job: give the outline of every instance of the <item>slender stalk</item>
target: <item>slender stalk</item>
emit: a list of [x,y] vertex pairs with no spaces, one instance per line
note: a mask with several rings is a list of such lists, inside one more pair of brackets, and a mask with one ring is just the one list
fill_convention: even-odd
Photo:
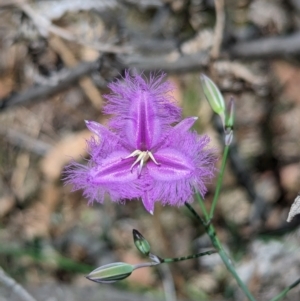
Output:
[[[206,220],[205,222],[189,203],[185,203],[185,205],[194,216],[198,221],[200,221],[201,224],[206,224]],[[201,198],[200,194],[199,197]],[[204,209],[206,210],[205,206]]]
[[205,218],[205,223],[208,223],[210,219],[209,220],[209,216],[205,206],[204,201],[199,193],[200,192],[196,192],[195,194],[198,202],[200,206],[202,211]]
[[229,150],[229,145],[226,145],[224,149],[221,167],[219,175],[218,174],[217,184],[214,196],[211,207],[210,212],[208,219],[208,221],[212,219],[214,215],[215,207],[216,207],[220,192],[222,184],[225,168]]
[[[187,206],[187,207],[196,218],[201,222],[210,238],[211,241],[213,245],[217,250],[223,262],[228,270],[236,280],[238,284],[243,291],[244,293],[247,297],[249,301],[256,301],[244,283],[240,278],[235,269],[232,263],[232,262],[224,250],[224,249],[216,234],[214,226],[210,223],[210,224],[205,223],[203,220],[192,207],[191,205],[184,204]],[[202,198],[198,201],[203,203],[203,202]]]
[[196,258],[204,256],[213,254],[217,252],[216,250],[210,250],[208,251],[199,253],[186,256],[179,257],[173,258],[161,258],[156,255],[150,253],[150,259],[155,260],[151,262],[145,262],[134,265],[134,269],[139,269],[139,268],[155,266],[164,263],[170,263],[182,261]]
[[160,264],[160,262],[144,262],[142,263],[141,263],[133,265],[134,270],[145,267],[150,267],[155,266]]
[[219,253],[220,256],[223,262],[229,271],[236,280],[238,284],[245,294],[249,300],[250,301],[255,301],[255,299],[237,273],[233,265],[231,260],[225,252],[221,243],[216,235],[213,225],[209,225],[209,232],[208,234],[214,246],[218,249]]
[[166,258],[162,259],[161,263],[169,263],[182,261],[196,258],[207,255],[210,255],[216,253],[216,251],[215,250],[211,250],[209,251],[203,252],[186,256],[174,258]]
[[300,278],[296,280],[296,281],[286,288],[280,293],[276,296],[269,301],[277,301],[281,300],[286,296],[288,292],[299,284],[300,284]]

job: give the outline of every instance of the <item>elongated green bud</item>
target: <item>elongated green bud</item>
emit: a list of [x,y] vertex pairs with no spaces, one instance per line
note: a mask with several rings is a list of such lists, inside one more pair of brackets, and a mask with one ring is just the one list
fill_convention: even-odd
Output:
[[133,235],[134,243],[138,250],[144,255],[148,256],[150,252],[150,245],[146,239],[143,236],[140,232],[134,229],[133,230]]
[[226,113],[225,122],[225,145],[229,146],[232,142],[233,138],[233,130],[235,115],[235,103],[233,97],[231,97]]
[[225,123],[226,128],[228,128],[233,129],[235,117],[235,102],[232,96],[231,98],[227,109]]
[[201,73],[200,77],[202,85],[203,90],[206,98],[210,105],[213,111],[221,117],[224,126],[225,112],[225,104],[224,99],[221,93],[218,88],[212,80],[208,77]]
[[131,265],[126,263],[120,262],[115,262],[117,263],[108,264],[100,267],[94,270],[88,275],[85,277],[88,279],[95,282],[100,283],[106,283],[104,284],[112,283],[126,278],[131,275],[135,267]]

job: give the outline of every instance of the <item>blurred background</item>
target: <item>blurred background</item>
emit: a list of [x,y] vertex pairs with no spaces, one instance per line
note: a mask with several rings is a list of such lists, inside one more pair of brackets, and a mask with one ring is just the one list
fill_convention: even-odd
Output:
[[[160,70],[166,72],[176,88],[173,94],[182,108],[184,116],[199,116],[196,126],[199,133],[208,134],[221,157],[223,147],[219,121],[213,114],[202,93],[199,76],[202,72],[213,79],[222,92],[227,102],[232,95],[236,102],[235,137],[225,175],[224,184],[214,220],[220,238],[236,264],[236,268],[255,296],[260,300],[268,300],[300,276],[300,219],[295,217],[291,223],[286,222],[289,209],[298,193],[300,176],[300,0],[215,0],[60,0],[28,1],[0,0],[0,265],[7,274],[25,287],[38,300],[64,301],[207,300],[246,300],[216,254],[210,256],[162,267],[136,270],[128,279],[112,285],[102,285],[90,282],[84,276],[98,266],[118,261],[137,263],[144,260],[135,248],[132,239],[132,228],[138,229],[150,242],[153,252],[162,257],[184,256],[211,247],[208,237],[186,209],[156,206],[154,216],[149,215],[138,201],[129,202],[125,205],[112,204],[108,199],[103,205],[88,206],[80,191],[74,192],[62,183],[62,169],[72,158],[83,162],[88,156],[85,149],[90,134],[85,127],[84,120],[93,120],[105,124],[108,118],[100,112],[104,102],[102,95],[108,93],[107,84],[123,75],[126,69],[142,71],[146,74]],[[14,286],[4,285],[0,276],[0,301],[20,300]],[[299,300],[300,289],[296,287],[285,300]],[[211,183],[205,200],[209,208],[215,183]]]

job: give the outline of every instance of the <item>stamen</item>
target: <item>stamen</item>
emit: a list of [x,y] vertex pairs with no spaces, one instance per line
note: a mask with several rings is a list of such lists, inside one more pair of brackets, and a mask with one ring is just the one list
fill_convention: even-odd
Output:
[[131,166],[130,169],[131,173],[136,164],[139,163],[138,170],[138,176],[140,176],[141,172],[143,167],[149,159],[150,158],[156,165],[160,165],[160,163],[158,163],[151,152],[147,150],[147,151],[134,150],[131,154],[124,158],[125,159],[138,156],[137,157],[137,158]]
[[[139,152],[138,157],[132,165],[131,164],[130,171],[132,171],[133,167],[140,161],[142,161],[143,163],[144,152],[139,151],[140,153]],[[131,157],[133,157],[132,155]]]
[[159,165],[161,164],[157,162],[154,157],[152,153],[148,151],[147,151],[149,156],[153,162],[157,165]]
[[144,163],[145,163],[144,160],[145,159],[142,159],[138,167],[137,173],[138,171],[138,177],[140,177]]

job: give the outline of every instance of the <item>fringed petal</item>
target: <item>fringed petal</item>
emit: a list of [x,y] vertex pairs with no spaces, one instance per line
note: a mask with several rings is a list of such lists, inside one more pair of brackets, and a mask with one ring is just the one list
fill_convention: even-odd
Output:
[[175,105],[174,100],[167,93],[173,90],[172,85],[168,82],[163,82],[165,75],[163,74],[155,78],[152,76],[148,82],[140,75],[130,76],[127,71],[123,80],[112,83],[109,86],[113,93],[105,96],[108,102],[104,109],[105,113],[110,114],[114,114],[109,124],[121,137],[125,137],[132,147],[141,150],[150,150],[159,141],[161,134],[166,128],[170,127],[171,123],[179,121],[181,111],[179,107]]

